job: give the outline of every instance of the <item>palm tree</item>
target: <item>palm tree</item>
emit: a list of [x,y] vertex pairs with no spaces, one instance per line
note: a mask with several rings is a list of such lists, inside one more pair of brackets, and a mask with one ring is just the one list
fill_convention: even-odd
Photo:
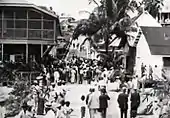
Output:
[[[94,0],[90,0],[90,3],[93,2],[97,4],[97,6],[90,15],[88,19],[81,19],[74,31],[73,35],[73,39],[77,39],[79,36],[80,35],[84,35],[88,36],[88,40],[92,40],[91,41],[92,46],[95,46],[95,48],[99,47],[99,39],[104,39],[105,54],[109,57],[111,56],[108,52],[109,48],[109,46],[116,38],[120,38],[121,40],[119,48],[124,48],[126,43],[127,43],[127,38],[130,36],[126,33],[129,31],[133,31],[137,30],[135,29],[132,27],[131,27],[133,23],[130,17],[127,13],[128,10],[133,10],[133,6],[129,3],[132,3],[128,0],[101,0],[99,5],[98,2]],[[114,38],[110,37],[114,35],[117,36]],[[105,56],[107,63],[107,59],[110,59]],[[113,56],[114,53],[112,53],[112,56]]]
[[112,0],[100,1],[101,5],[97,4],[98,3],[94,0],[93,0],[89,2],[94,2],[98,5],[91,14],[90,13],[89,19],[82,19],[74,31],[73,35],[73,39],[75,39],[79,37],[79,35],[86,35],[91,38],[94,34],[94,36],[99,34],[97,33],[100,32],[100,36],[104,39],[105,43],[106,55],[108,52],[108,48],[109,44],[115,39],[111,39],[111,36],[114,34],[118,37],[122,39],[121,46],[122,48],[126,42],[127,38],[126,31],[131,30],[131,27],[130,27],[132,24],[130,17],[127,15],[126,11],[130,9],[131,9],[129,0]]

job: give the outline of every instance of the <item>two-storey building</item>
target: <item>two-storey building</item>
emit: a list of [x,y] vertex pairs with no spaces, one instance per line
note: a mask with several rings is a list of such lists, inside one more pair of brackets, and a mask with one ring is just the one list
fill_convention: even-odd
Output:
[[0,60],[5,61],[9,61],[22,62],[20,61],[27,63],[32,60],[36,60],[38,63],[43,55],[49,45],[50,46],[56,45],[56,41],[58,36],[61,36],[61,34],[58,15],[56,15],[52,12],[44,9],[35,5],[24,0],[0,0]]

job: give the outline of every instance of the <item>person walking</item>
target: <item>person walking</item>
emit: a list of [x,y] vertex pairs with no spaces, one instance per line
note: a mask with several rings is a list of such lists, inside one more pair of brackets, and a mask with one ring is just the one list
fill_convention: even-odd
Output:
[[81,118],[85,118],[86,109],[85,96],[83,94],[81,97],[81,108],[80,106],[81,116],[80,114]]
[[117,100],[119,105],[120,110],[121,118],[123,118],[123,114],[124,116],[124,118],[127,118],[128,102],[128,95],[126,93],[126,88],[123,88],[123,93],[120,93]]
[[131,113],[130,111],[131,118],[135,118],[137,114],[137,110],[140,104],[140,96],[138,92],[137,93],[137,89],[134,89],[134,91],[131,95],[130,102],[131,100]]
[[99,102],[100,108],[99,106],[102,118],[106,118],[106,114],[108,106],[108,100],[110,100],[110,98],[107,94],[106,89],[101,89],[101,95],[99,97]]
[[89,110],[90,118],[94,118],[97,117],[98,114],[97,114],[99,107],[99,95],[97,90],[93,90],[95,91],[91,94],[89,96],[88,105],[87,103]]
[[88,104],[89,96],[94,92],[94,88],[90,88],[89,91],[89,92],[86,97],[86,106]]

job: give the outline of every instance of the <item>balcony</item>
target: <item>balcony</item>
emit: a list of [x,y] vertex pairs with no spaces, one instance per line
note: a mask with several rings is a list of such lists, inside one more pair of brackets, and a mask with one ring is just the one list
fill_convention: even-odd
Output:
[[56,28],[55,19],[49,18],[49,15],[48,17],[43,14],[38,13],[33,11],[27,10],[20,10],[16,11],[6,10],[0,10],[0,39],[20,40],[55,40],[56,32]]

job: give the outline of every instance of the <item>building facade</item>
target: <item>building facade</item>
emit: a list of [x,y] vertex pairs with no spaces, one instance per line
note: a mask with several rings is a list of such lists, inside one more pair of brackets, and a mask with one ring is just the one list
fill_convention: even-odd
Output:
[[164,0],[164,4],[161,9],[159,14],[158,15],[158,20],[160,24],[161,22],[162,26],[167,27],[169,27],[170,25],[170,1],[168,0]]
[[0,56],[0,60],[2,61],[6,61],[23,62],[27,63],[30,61],[35,61],[39,62],[44,53],[48,46],[52,46],[56,44],[57,37],[61,35],[58,16],[33,4],[26,2],[28,1],[20,0],[1,0],[0,3],[0,52],[1,52]]

